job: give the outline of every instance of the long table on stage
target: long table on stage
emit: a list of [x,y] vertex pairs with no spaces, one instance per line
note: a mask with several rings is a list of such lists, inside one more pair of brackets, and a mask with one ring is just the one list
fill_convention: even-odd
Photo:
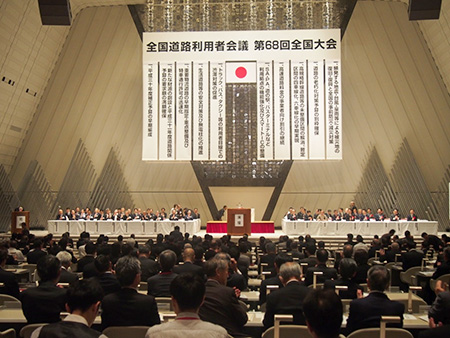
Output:
[[414,222],[400,221],[300,221],[293,221],[282,219],[282,231],[288,235],[302,235],[309,234],[312,236],[344,236],[348,233],[357,234],[364,236],[368,236],[381,235],[387,233],[392,229],[396,230],[396,234],[403,235],[406,230],[409,230],[413,236],[419,236],[424,232],[432,234],[436,234],[438,230],[438,223],[434,221],[418,221]]
[[201,220],[199,219],[188,221],[172,221],[168,220],[160,221],[142,221],[138,220],[128,221],[87,221],[83,220],[71,221],[62,221],[48,220],[48,232],[55,234],[62,234],[69,231],[71,235],[78,235],[84,231],[91,233],[118,235],[131,234],[139,235],[148,234],[169,234],[176,226],[180,226],[180,231],[184,233],[186,232],[192,235],[200,231],[201,225]]

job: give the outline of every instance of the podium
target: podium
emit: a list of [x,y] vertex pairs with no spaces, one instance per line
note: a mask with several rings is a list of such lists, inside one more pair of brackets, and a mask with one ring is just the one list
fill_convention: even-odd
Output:
[[251,209],[247,208],[227,208],[227,233],[230,235],[242,235],[246,234],[251,235]]
[[[24,228],[29,229],[29,216],[30,212],[28,211],[13,211],[11,215],[11,233],[21,233]],[[22,224],[25,223],[23,227]]]

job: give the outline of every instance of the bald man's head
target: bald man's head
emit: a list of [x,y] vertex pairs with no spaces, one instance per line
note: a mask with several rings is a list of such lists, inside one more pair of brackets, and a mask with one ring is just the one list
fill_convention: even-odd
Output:
[[195,258],[195,253],[194,249],[190,248],[185,248],[183,252],[183,261],[188,261],[193,262]]

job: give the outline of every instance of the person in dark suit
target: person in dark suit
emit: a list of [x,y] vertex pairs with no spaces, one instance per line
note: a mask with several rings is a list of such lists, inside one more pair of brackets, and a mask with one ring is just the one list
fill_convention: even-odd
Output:
[[393,208],[393,212],[390,216],[390,220],[393,221],[400,221],[401,217],[397,208],[395,208],[394,210]]
[[[316,252],[316,247],[315,245],[311,243],[307,243],[305,247],[306,256],[308,256],[305,258],[300,260],[300,263],[307,263],[308,265],[308,269],[316,266],[317,264],[317,259],[315,254]],[[303,272],[306,273],[306,271]]]
[[403,270],[403,271],[407,271],[409,268],[417,266],[421,266],[422,262],[422,260],[425,256],[423,252],[423,251],[416,249],[416,246],[414,242],[410,242],[409,244],[408,242],[409,251],[405,253],[402,254]]
[[429,329],[419,332],[419,338],[446,338],[450,337],[450,325],[446,325],[440,326],[435,325],[435,326]]
[[418,219],[414,211],[414,209],[410,209],[410,212],[408,216],[407,217],[407,221],[411,222],[412,221],[417,221]]
[[221,221],[227,209],[227,207],[225,204],[222,209],[219,210],[216,218],[217,221]]
[[330,289],[334,291],[337,286],[346,286],[348,290],[339,290],[339,295],[341,299],[355,299],[359,295],[363,295],[363,288],[357,283],[352,279],[355,277],[357,270],[357,265],[356,261],[350,258],[344,258],[340,261],[339,268],[340,278],[335,280],[326,280],[324,284],[324,289]]
[[436,235],[428,234],[424,231],[421,235],[422,239],[423,237],[422,248],[425,250],[432,248],[436,251],[439,251],[444,245],[442,241]]
[[94,264],[98,272],[98,276],[92,277],[97,280],[101,287],[105,296],[111,293],[117,292],[121,289],[121,285],[116,277],[112,272],[112,264],[109,256],[104,255],[100,255],[95,258]]
[[158,312],[157,305],[153,296],[138,293],[137,288],[141,280],[140,263],[137,258],[130,256],[124,256],[118,260],[115,266],[116,275],[121,285],[121,290],[110,294],[104,297],[102,304],[102,330],[107,327],[112,326],[152,326],[156,324],[160,324],[160,318]]
[[370,265],[368,265],[368,261],[369,255],[367,254],[369,253],[364,250],[356,250],[354,253],[354,260],[355,260],[357,264],[357,268],[356,273],[353,279],[356,283],[360,284],[361,283],[366,283],[367,277],[367,273],[370,268]]
[[62,321],[40,327],[32,333],[31,338],[60,338],[97,337],[105,337],[99,332],[90,328],[96,318],[100,305],[100,303],[103,298],[103,293],[101,288],[96,281],[88,279],[75,282],[67,291],[67,297],[66,310],[71,313]]
[[315,338],[325,337],[330,338],[338,338],[340,335],[341,326],[343,315],[343,308],[341,299],[333,291],[317,289],[318,290],[313,290],[305,297],[303,304],[303,309],[308,329],[312,336]]
[[60,283],[72,283],[78,280],[78,275],[73,273],[67,270],[70,268],[72,257],[70,253],[66,251],[61,251],[55,256],[60,260],[61,264],[61,272],[59,280]]
[[242,332],[248,319],[245,306],[240,304],[238,300],[240,293],[239,291],[226,286],[228,274],[229,265],[227,260],[217,258],[213,258],[205,262],[205,270],[207,277],[205,299],[199,311],[199,315],[202,320],[216,324],[224,327],[231,336],[236,337],[246,337]]
[[8,250],[4,247],[0,247],[0,282],[4,284],[4,286],[0,288],[0,294],[7,294],[16,298],[19,299],[20,295],[18,283],[13,273],[8,271],[4,270],[6,262],[8,255]]
[[151,295],[155,297],[170,297],[170,284],[177,275],[172,270],[175,265],[177,261],[177,257],[175,253],[171,250],[164,250],[159,256],[159,261],[161,268],[161,272],[158,274],[151,277],[147,280],[148,288],[148,295]]
[[270,271],[271,273],[270,277],[272,277],[276,276],[276,272],[275,270],[274,263],[276,255],[276,246],[273,242],[269,242],[265,245],[266,253],[266,254],[262,256],[260,260],[260,264],[259,268],[261,273],[263,270],[262,266],[261,268],[261,263],[265,263],[268,265],[264,267],[264,271]]
[[309,285],[313,284],[313,278],[314,272],[322,272],[323,274],[317,276],[317,283],[323,283],[327,280],[333,279],[337,279],[337,272],[335,268],[329,268],[325,265],[328,259],[328,251],[324,249],[317,250],[317,260],[318,264],[314,267],[308,268],[306,274],[305,285],[309,286]]
[[[401,254],[401,251],[399,243],[395,242],[393,242],[390,247],[388,250],[382,249],[380,251],[380,256],[379,260],[382,262],[395,262],[397,254]],[[401,260],[401,259],[402,258],[398,259]]]
[[193,264],[194,262],[195,257],[195,253],[194,249],[190,248],[185,248],[182,254],[184,264],[181,265],[177,265],[173,267],[173,272],[177,274],[184,274],[189,273],[198,275],[199,277],[203,279],[204,275],[203,268],[197,265]]
[[46,255],[39,260],[37,264],[37,272],[40,279],[38,287],[29,288],[22,292],[20,299],[22,303],[22,310],[27,320],[28,324],[37,323],[51,323],[60,321],[60,312],[65,311],[66,295],[66,289],[60,288],[56,285],[59,279],[61,265],[59,260],[54,255]]
[[150,258],[151,251],[149,246],[145,245],[140,245],[139,248],[139,256],[138,258],[141,263],[141,278],[143,281],[147,281],[147,279],[159,273],[159,266],[157,262]]
[[171,236],[175,242],[182,242],[184,239],[184,237],[180,230],[180,228],[178,225],[174,227],[174,230],[170,232],[169,236]]
[[90,241],[88,241],[85,246],[85,249],[86,255],[78,261],[77,267],[77,271],[80,272],[84,272],[84,270],[85,266],[89,264],[94,262],[95,258],[96,247],[94,243]]
[[284,288],[276,290],[267,296],[266,309],[265,315],[263,320],[264,330],[274,325],[274,314],[293,314],[293,325],[305,325],[305,319],[303,313],[303,301],[308,293],[312,290],[308,288],[300,282],[301,272],[299,264],[294,262],[287,262],[280,267],[280,275]]
[[280,269],[283,264],[287,262],[291,262],[293,261],[292,257],[284,253],[281,253],[276,256],[275,261],[274,263],[277,274],[276,276],[264,279],[261,283],[260,287],[259,300],[259,305],[266,303],[267,291],[267,286],[270,285],[275,285],[279,287],[277,288],[281,288],[284,287],[279,274]]
[[38,260],[44,256],[48,255],[47,254],[43,249],[43,243],[41,239],[36,239],[34,242],[33,247],[34,249],[27,253],[27,263],[30,264],[37,264]]
[[404,304],[395,301],[391,301],[384,292],[389,287],[390,277],[389,271],[383,266],[377,266],[372,267],[369,271],[367,280],[368,286],[371,291],[367,297],[353,300],[350,304],[349,316],[347,322],[347,334],[362,328],[379,327],[381,316],[398,316],[402,319],[400,324],[394,324],[398,327],[403,327],[403,322]]

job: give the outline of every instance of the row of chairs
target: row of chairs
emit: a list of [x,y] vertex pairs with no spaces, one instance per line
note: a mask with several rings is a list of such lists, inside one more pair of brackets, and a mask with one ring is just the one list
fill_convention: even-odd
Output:
[[[382,316],[380,323],[380,328],[375,328],[361,329],[353,332],[346,337],[349,338],[413,338],[413,335],[407,330],[396,328],[386,328],[386,323],[400,323],[400,317],[388,316]],[[275,315],[275,319],[274,326],[268,329],[262,334],[262,338],[289,338],[293,337],[302,338],[312,338],[312,336],[308,330],[307,326],[299,325],[280,325],[281,322],[292,322],[294,316],[290,315]],[[339,335],[343,338],[346,338],[342,335]]]

